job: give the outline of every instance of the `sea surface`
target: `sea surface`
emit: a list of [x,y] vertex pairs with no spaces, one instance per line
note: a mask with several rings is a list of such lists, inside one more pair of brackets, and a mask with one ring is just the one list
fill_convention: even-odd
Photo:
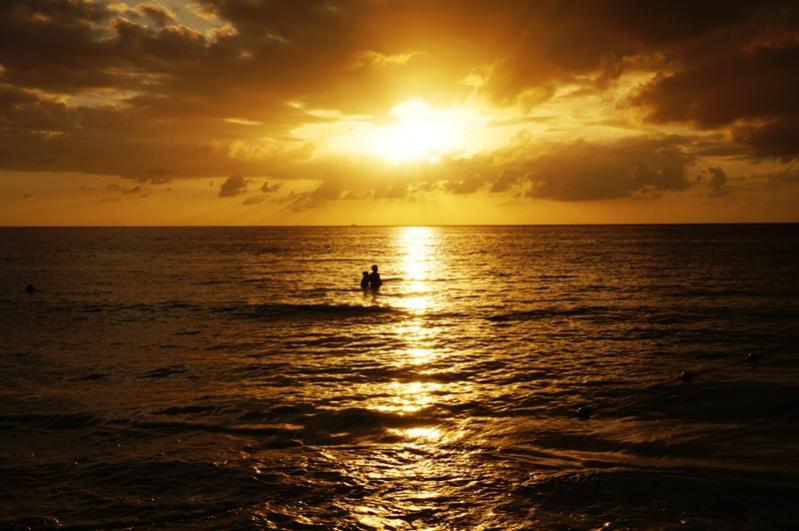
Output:
[[[676,226],[362,227],[312,228],[0,228],[0,528],[132,529],[545,530],[789,530],[799,526],[799,225],[684,225]],[[374,263],[385,281],[378,294],[361,292],[359,278]]]

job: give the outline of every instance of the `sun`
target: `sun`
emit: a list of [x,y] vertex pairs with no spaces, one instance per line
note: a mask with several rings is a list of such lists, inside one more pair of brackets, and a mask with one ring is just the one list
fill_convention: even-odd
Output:
[[391,124],[378,128],[373,133],[369,141],[369,150],[380,158],[396,163],[418,160],[434,162],[458,148],[461,138],[460,132],[464,121],[463,111],[455,109],[442,110],[433,108],[421,99],[405,101],[394,107],[389,114],[393,120]]
[[[317,146],[316,155],[324,154],[384,165],[399,167],[412,163],[435,164],[448,160],[468,158],[478,153],[498,148],[509,140],[511,136],[491,125],[504,117],[494,110],[485,108],[473,102],[453,103],[445,107],[435,107],[419,97],[402,101],[390,108],[389,113],[369,114],[345,114],[335,109],[306,109],[305,113],[318,119],[292,130],[292,135]],[[303,109],[302,103],[298,103],[297,108]]]

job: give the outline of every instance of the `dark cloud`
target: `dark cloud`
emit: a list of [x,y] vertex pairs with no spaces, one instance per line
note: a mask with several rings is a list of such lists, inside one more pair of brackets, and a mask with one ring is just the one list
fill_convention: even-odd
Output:
[[[501,1],[490,5],[474,0],[383,2],[342,1],[334,4],[324,1],[286,3],[244,0],[204,0],[203,7],[236,29],[211,36],[174,24],[174,13],[161,4],[147,1],[128,11],[158,21],[156,29],[122,17],[107,4],[63,0],[59,2],[27,2],[8,0],[0,13],[0,24],[9,31],[0,52],[10,78],[27,86],[96,87],[140,87],[145,80],[154,88],[176,93],[230,94],[238,87],[263,88],[277,97],[335,95],[339,104],[357,103],[358,99],[341,97],[356,84],[374,97],[382,93],[396,99],[398,78],[385,75],[384,67],[394,67],[411,74],[416,90],[422,84],[456,89],[459,80],[475,68],[486,67],[492,81],[488,90],[499,100],[511,101],[521,94],[538,93],[541,99],[552,93],[552,82],[596,71],[607,79],[618,75],[626,59],[649,51],[656,46],[742,19],[754,8],[738,1],[711,8],[684,2],[674,5],[631,2],[577,2],[566,4],[548,1]],[[360,68],[352,68],[354,58],[372,57]],[[58,75],[46,75],[49,66],[59,68]]]
[[513,186],[518,183],[523,176],[519,169],[511,168],[503,170],[500,174],[499,177],[495,179],[491,185],[490,191],[493,193],[499,193],[506,192],[512,189]]
[[219,197],[232,197],[245,192],[247,188],[248,181],[240,175],[234,175],[227,178],[220,187],[219,193]]
[[799,167],[791,166],[782,171],[765,176],[770,184],[780,187],[796,187],[799,183]]
[[261,193],[273,193],[279,191],[282,186],[278,183],[269,183],[268,181],[264,181],[264,182],[260,189]]
[[[332,161],[319,161],[320,167],[333,168],[315,189],[304,193],[292,192],[280,199],[296,210],[320,208],[335,200],[372,199],[397,199],[412,200],[425,193],[448,193],[466,195],[485,192],[512,194],[563,201],[593,201],[626,198],[656,198],[665,194],[685,191],[695,184],[687,176],[687,169],[698,160],[691,152],[693,146],[690,139],[675,136],[653,137],[645,136],[633,137],[612,142],[592,142],[584,140],[539,146],[529,134],[521,134],[508,146],[465,159],[445,159],[421,173],[414,167],[398,167],[375,178],[357,178],[361,173],[355,165]],[[726,185],[717,178],[709,184],[716,191],[726,190]]]
[[527,163],[524,180],[529,186],[525,194],[530,197],[570,201],[599,200],[632,197],[656,197],[666,192],[683,191],[691,185],[685,174],[686,166],[691,163],[692,157],[681,149],[679,139],[631,138],[608,144],[602,144],[580,141],[556,147]]
[[[411,190],[411,183],[407,180],[394,181],[382,183],[373,190],[371,197],[378,199],[403,199],[408,197]],[[349,197],[354,199],[357,198],[365,198],[361,195],[351,193]]]
[[244,205],[253,205],[262,203],[265,199],[264,197],[260,196],[251,196],[247,198],[241,203]]
[[724,195],[728,192],[727,183],[728,178],[725,171],[720,167],[712,167],[707,169],[710,176],[710,178],[708,183],[710,187],[712,196],[716,197]]
[[[530,108],[552,99],[568,83],[573,96],[597,94],[610,88],[627,72],[659,74],[622,104],[641,110],[650,124],[682,123],[699,131],[720,131],[702,147],[706,154],[794,159],[799,153],[799,17],[794,1],[674,2],[514,0],[303,1],[203,0],[198,3],[216,30],[186,27],[168,2],[147,1],[126,9],[115,3],[80,0],[4,0],[0,7],[0,169],[66,171],[125,176],[148,185],[183,177],[230,175],[218,192],[221,197],[237,196],[246,189],[245,175],[274,175],[281,179],[306,178],[316,147],[292,136],[297,126],[331,119],[306,113],[316,107],[378,116],[402,99],[420,95],[446,103],[466,99],[473,91],[499,105],[519,105]],[[532,142],[465,160],[444,160],[426,176],[400,176],[389,184],[349,175],[341,167],[314,173],[322,183],[314,192],[287,194],[294,208],[307,208],[345,197],[409,198],[422,181],[454,194],[523,191],[530,197],[575,200],[654,195],[689,187],[684,168],[693,161],[687,140],[641,137],[610,143],[583,141],[535,147]],[[260,191],[272,194],[278,185],[265,183]],[[470,74],[481,81],[474,86],[462,83]],[[286,104],[301,100],[306,107]]]
[[155,21],[158,25],[163,26],[176,21],[175,14],[169,9],[162,5],[155,2],[144,2],[135,6],[134,10],[142,16],[147,17]]
[[100,41],[101,33],[95,28],[113,15],[104,4],[85,1],[8,0],[0,3],[0,62],[4,65],[6,79],[22,86],[56,89],[69,89],[80,86],[96,85],[96,80],[103,79],[103,84],[109,83],[112,77],[102,72],[103,68],[114,64],[114,57],[109,47]]
[[321,207],[326,205],[330,201],[341,199],[345,192],[339,184],[331,181],[323,181],[318,187],[311,191],[307,192],[292,192],[288,194],[284,200],[288,203],[293,210],[298,211]]
[[759,157],[767,157],[776,158],[786,161],[796,158],[799,154],[799,113],[774,119],[762,125],[745,125],[733,127],[733,138],[737,141],[749,146],[754,154]]
[[108,190],[112,191],[116,191],[120,192],[124,194],[136,194],[140,193],[146,189],[140,185],[132,186],[125,186],[117,184],[111,184],[107,186]]
[[795,96],[799,91],[799,42],[787,48],[774,49],[758,48],[752,51],[732,50],[722,61],[697,66],[671,75],[662,76],[643,89],[637,101],[651,107],[649,119],[656,122],[679,121],[693,122],[702,127],[717,127],[729,124],[741,119],[778,119],[786,114],[794,115],[799,113],[799,103]]
[[270,96],[324,98],[332,93],[343,106],[358,104],[357,92],[344,97],[353,86],[395,98],[402,89],[396,76],[386,75],[386,67],[410,74],[414,88],[429,85],[455,90],[463,76],[478,69],[490,77],[487,89],[498,101],[514,101],[518,96],[544,98],[551,94],[555,82],[590,74],[605,85],[627,68],[641,68],[657,52],[681,61],[682,44],[722,28],[741,26],[756,18],[763,25],[761,13],[780,9],[780,2],[636,2],[631,0],[558,2],[547,0],[504,0],[488,4],[477,0],[363,2],[359,0],[286,2],[242,0],[201,0],[202,8],[233,28],[208,35],[175,23],[173,10],[158,2],[144,2],[126,12],[157,21],[155,29],[112,8],[112,4],[77,0],[41,1],[6,0],[0,10],[0,25],[5,30],[0,45],[0,59],[10,78],[26,86],[99,87],[143,87],[146,80],[157,93],[228,95],[243,87],[267,89]]
[[110,184],[105,188],[110,191],[119,193],[119,197],[124,196],[146,197],[152,193],[151,189],[140,184],[138,185]]
[[[161,185],[168,184],[172,182],[171,180],[164,177],[143,177],[136,180],[141,184]],[[152,173],[157,173],[156,171]]]
[[[464,176],[447,182],[446,189],[450,193],[462,195],[466,195],[474,193],[481,189],[487,181],[486,174],[491,173],[488,171],[482,172],[478,170],[460,171],[453,172]],[[503,175],[508,170],[503,170]],[[494,182],[499,183],[499,180]]]
[[465,160],[451,160],[442,162],[436,172],[425,176],[443,184],[446,191],[457,194],[470,194],[480,191],[495,193],[520,193],[531,198],[543,198],[564,201],[588,201],[636,197],[640,198],[657,197],[668,192],[686,191],[692,184],[685,172],[696,160],[690,138],[671,136],[657,137],[643,136],[633,137],[611,142],[595,142],[580,140],[568,143],[554,143],[542,147],[528,134],[520,134],[506,147]]
[[633,101],[647,110],[647,119],[654,123],[683,122],[701,129],[728,128],[735,141],[747,147],[752,156],[791,159],[799,155],[799,100],[795,96],[799,91],[799,8],[795,4],[771,5],[763,4],[760,9],[739,25],[725,28],[705,35],[697,35],[675,47],[673,52],[678,60],[673,70],[664,72],[643,88]]

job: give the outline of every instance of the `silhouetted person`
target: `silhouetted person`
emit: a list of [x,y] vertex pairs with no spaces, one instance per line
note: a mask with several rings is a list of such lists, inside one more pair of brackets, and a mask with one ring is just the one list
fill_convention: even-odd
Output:
[[361,284],[360,284],[362,289],[366,291],[369,287],[370,281],[370,276],[368,272],[363,270],[362,275]]
[[34,285],[30,284],[29,283],[26,287],[26,292],[29,293],[33,293],[35,292],[35,288]]
[[369,285],[372,290],[378,290],[382,284],[382,281],[379,274],[377,265],[372,265],[371,270],[373,271],[369,275]]

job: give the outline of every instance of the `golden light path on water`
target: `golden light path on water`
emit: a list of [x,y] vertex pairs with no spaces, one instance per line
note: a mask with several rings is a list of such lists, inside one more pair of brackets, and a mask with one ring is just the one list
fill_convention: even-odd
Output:
[[403,227],[398,229],[397,237],[398,243],[397,247],[403,250],[404,254],[401,266],[403,273],[404,285],[406,290],[399,306],[418,315],[424,315],[431,305],[432,301],[432,295],[429,281],[435,270],[441,268],[436,259],[437,234],[435,229],[430,227]]
[[[396,519],[396,514],[411,514],[431,510],[448,489],[437,480],[445,473],[439,447],[458,435],[433,422],[424,420],[426,410],[434,408],[439,400],[446,398],[447,394],[444,384],[428,379],[433,366],[445,354],[435,347],[438,331],[428,323],[428,313],[436,307],[431,281],[440,269],[437,229],[428,227],[403,227],[396,230],[394,247],[402,256],[398,266],[401,271],[401,278],[394,287],[401,289],[391,304],[408,312],[408,317],[394,326],[393,334],[402,339],[403,347],[393,352],[390,359],[398,376],[383,388],[380,398],[372,403],[370,409],[408,419],[408,424],[387,429],[387,434],[397,439],[386,449],[390,465],[385,467],[364,462],[363,469],[372,471],[366,475],[373,481],[389,481],[394,485],[391,496],[376,495],[366,504],[353,507],[352,514],[361,524],[378,529],[407,527],[406,522]],[[435,529],[425,526],[420,519],[414,527],[422,529]]]
[[[469,441],[471,418],[449,414],[452,408],[477,399],[475,382],[457,376],[469,354],[456,346],[439,314],[448,312],[447,294],[441,292],[441,280],[451,276],[449,262],[443,244],[441,229],[434,227],[404,227],[393,229],[389,246],[396,259],[383,267],[385,284],[374,300],[378,304],[402,310],[403,319],[390,323],[381,331],[392,346],[380,352],[381,360],[376,360],[390,376],[387,380],[371,382],[363,385],[363,407],[379,415],[382,423],[382,433],[368,445],[369,449],[345,450],[340,461],[354,477],[371,486],[373,492],[347,508],[350,516],[369,529],[441,529],[432,523],[444,506],[462,498],[464,485],[472,481],[471,476],[480,465],[479,449]],[[490,523],[493,517],[487,512],[479,517]],[[481,523],[471,528],[484,529]]]
[[[431,338],[432,332],[425,324],[425,314],[432,305],[432,291],[429,285],[430,278],[440,266],[436,260],[437,235],[435,229],[428,227],[405,227],[397,229],[397,248],[404,251],[402,267],[405,291],[397,305],[411,312],[414,316],[398,328],[400,333],[410,345],[397,357],[397,363],[402,367],[414,367],[430,363],[437,357],[436,351],[425,346]],[[393,382],[392,389],[394,393],[392,411],[401,414],[410,414],[418,412],[434,404],[434,396],[442,387],[440,383],[419,381]],[[443,435],[437,427],[412,427],[393,430],[394,433],[418,442],[439,440]]]
[[[408,312],[409,317],[395,326],[394,333],[403,340],[404,347],[393,353],[392,362],[400,374],[405,376],[388,384],[382,397],[369,408],[374,410],[404,416],[411,416],[436,405],[436,398],[444,391],[441,383],[424,379],[426,367],[440,358],[441,352],[430,346],[436,340],[436,330],[427,324],[427,314],[434,306],[433,290],[429,283],[441,266],[437,259],[438,234],[434,227],[403,227],[396,230],[395,237],[395,247],[402,257],[399,264],[402,278],[398,283],[402,290],[392,304]],[[415,443],[436,442],[445,435],[437,426],[415,426],[390,429],[389,433]]]

